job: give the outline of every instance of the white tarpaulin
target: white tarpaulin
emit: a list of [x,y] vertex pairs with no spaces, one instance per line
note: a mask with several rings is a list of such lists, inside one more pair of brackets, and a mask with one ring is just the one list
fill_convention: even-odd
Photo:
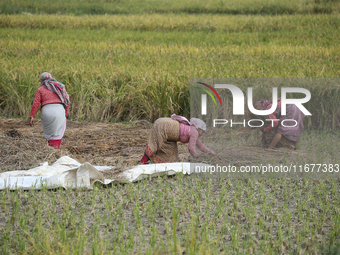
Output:
[[118,175],[117,180],[105,179],[101,172],[115,167],[103,166],[93,166],[88,163],[81,164],[75,160],[67,156],[63,156],[57,160],[54,164],[50,165],[46,162],[35,168],[28,170],[11,171],[0,173],[0,190],[8,188],[12,190],[21,188],[24,189],[41,189],[45,187],[48,189],[60,187],[67,188],[87,188],[91,189],[94,182],[100,182],[105,185],[114,182],[134,182],[149,177],[167,174],[168,175],[173,175],[177,173],[191,174],[190,163],[169,163],[155,164],[139,165],[131,169],[126,170]]

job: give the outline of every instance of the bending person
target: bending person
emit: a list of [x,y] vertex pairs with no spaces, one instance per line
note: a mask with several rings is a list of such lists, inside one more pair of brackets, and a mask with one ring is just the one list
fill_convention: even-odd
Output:
[[[277,107],[273,113],[269,115],[272,123],[265,128],[264,127],[264,131],[267,132],[277,126],[277,132],[273,139],[268,147],[269,149],[273,149],[282,138],[282,135],[289,140],[293,141],[295,145],[295,151],[298,146],[298,142],[304,128],[303,123],[303,119],[305,116],[301,110],[294,104],[287,104],[286,109],[286,115],[281,115],[281,101],[279,98],[278,102]],[[261,100],[256,103],[264,110],[270,109],[272,105],[272,101],[266,100]]]
[[185,143],[189,143],[188,149],[189,149],[191,155],[197,157],[196,146],[202,151],[207,153],[214,154],[214,152],[206,147],[199,138],[206,130],[206,124],[202,120],[195,118],[190,119],[190,122],[184,117],[173,114],[170,118],[160,118],[156,120],[152,127],[150,135],[148,139],[144,155],[141,160],[141,163],[146,164],[150,160],[155,163],[178,162],[179,160],[177,142]]
[[30,125],[33,126],[34,124],[34,117],[40,105],[41,105],[41,119],[44,135],[44,136],[48,141],[48,145],[59,149],[61,142],[63,136],[66,128],[66,116],[68,115],[68,111],[70,102],[69,100],[69,96],[65,89],[65,85],[52,78],[51,74],[45,71],[40,77],[41,85],[36,92],[31,111],[30,116]]

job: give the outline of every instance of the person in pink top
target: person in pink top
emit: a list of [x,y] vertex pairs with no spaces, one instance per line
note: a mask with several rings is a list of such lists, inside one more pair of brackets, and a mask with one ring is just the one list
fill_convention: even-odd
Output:
[[30,125],[33,126],[34,124],[34,118],[41,104],[41,119],[44,135],[47,140],[49,145],[58,149],[60,148],[61,141],[65,131],[66,127],[66,116],[68,116],[68,111],[70,102],[68,93],[66,92],[65,85],[59,82],[52,77],[50,73],[44,72],[46,73],[41,74],[40,79],[41,85],[36,92],[34,100],[32,106],[30,116]]
[[[286,115],[281,115],[281,100],[279,99],[277,103],[277,107],[273,113],[268,116],[271,122],[268,126],[263,129],[266,133],[267,132],[277,127],[277,132],[273,138],[268,148],[273,150],[277,144],[282,138],[282,135],[289,140],[294,142],[295,146],[295,151],[298,146],[298,142],[302,133],[304,127],[303,123],[303,119],[305,116],[299,108],[294,104],[287,104],[286,109]],[[272,106],[272,101],[266,100],[257,101],[257,105],[261,107],[264,110],[270,109]]]
[[184,117],[173,114],[170,118],[160,118],[156,120],[153,126],[146,146],[144,155],[141,160],[141,163],[146,164],[150,160],[155,163],[178,162],[179,160],[177,144],[178,140],[182,143],[189,143],[188,149],[189,149],[191,156],[197,157],[196,146],[203,152],[215,154],[215,152],[206,147],[199,138],[206,130],[206,124],[202,120],[195,118],[190,119],[190,122]]

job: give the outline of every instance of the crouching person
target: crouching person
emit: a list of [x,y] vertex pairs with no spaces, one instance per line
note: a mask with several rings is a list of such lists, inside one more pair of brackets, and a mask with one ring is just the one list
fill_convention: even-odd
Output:
[[170,118],[160,118],[155,121],[148,139],[144,155],[141,160],[141,163],[146,164],[150,160],[155,163],[178,162],[179,160],[177,142],[185,143],[189,143],[188,149],[189,149],[191,155],[197,157],[196,146],[203,152],[214,154],[214,152],[206,147],[199,138],[206,130],[206,124],[202,120],[195,118],[190,119],[190,122],[184,117],[173,114]]
[[[304,128],[303,123],[303,119],[305,116],[301,110],[294,104],[287,104],[286,109],[286,115],[281,115],[281,100],[278,100],[277,107],[273,113],[268,116],[272,120],[270,125],[263,129],[266,132],[276,127],[277,127],[277,132],[268,147],[270,149],[274,149],[277,144],[282,138],[282,135],[289,140],[294,142],[295,146],[295,151],[298,146],[298,142]],[[266,100],[262,100],[256,103],[264,110],[270,109],[272,105],[272,101]]]

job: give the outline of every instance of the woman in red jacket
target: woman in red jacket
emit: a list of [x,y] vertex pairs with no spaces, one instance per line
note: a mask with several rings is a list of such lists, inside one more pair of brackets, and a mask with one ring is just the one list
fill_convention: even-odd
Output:
[[47,140],[49,145],[58,149],[60,148],[61,141],[65,131],[66,127],[66,116],[68,115],[68,111],[70,102],[69,100],[69,96],[65,89],[65,85],[52,78],[51,74],[45,71],[40,77],[41,85],[36,92],[31,111],[30,116],[30,125],[33,126],[34,124],[34,117],[40,105],[41,105],[41,119],[44,135]]

